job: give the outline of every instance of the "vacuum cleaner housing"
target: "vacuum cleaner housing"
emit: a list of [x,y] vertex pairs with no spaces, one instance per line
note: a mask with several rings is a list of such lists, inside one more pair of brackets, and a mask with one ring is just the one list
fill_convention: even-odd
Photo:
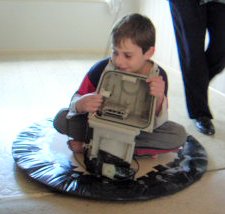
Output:
[[[94,114],[89,113],[89,125],[93,130],[93,137],[90,142],[89,149],[86,159],[88,165],[91,164],[90,171],[100,174],[113,179],[117,177],[119,171],[126,170],[130,177],[133,172],[128,171],[132,161],[135,145],[135,136],[139,135],[141,130],[149,132],[152,132],[155,118],[155,97],[149,94],[149,87],[146,82],[147,76],[115,70],[109,70],[102,73],[96,92],[102,95],[104,100],[100,110]],[[154,76],[158,75],[158,70],[149,75]],[[93,168],[98,163],[97,170]]]

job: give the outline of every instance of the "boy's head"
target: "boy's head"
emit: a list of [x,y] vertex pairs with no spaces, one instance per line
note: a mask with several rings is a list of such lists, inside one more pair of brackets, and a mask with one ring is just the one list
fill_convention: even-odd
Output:
[[145,73],[147,61],[154,53],[155,37],[155,30],[154,26],[150,20],[150,19],[146,17],[139,14],[131,14],[124,17],[116,24],[112,30],[111,34],[112,44],[112,61],[115,66],[119,69],[125,71],[135,73]]
[[125,39],[129,39],[135,44],[141,48],[144,54],[151,47],[155,47],[155,28],[153,24],[150,20],[150,19],[145,16],[143,16],[140,14],[133,13],[135,14],[131,14],[124,17],[116,24],[112,30],[111,34],[112,38],[112,45],[115,46],[120,46],[121,42]]

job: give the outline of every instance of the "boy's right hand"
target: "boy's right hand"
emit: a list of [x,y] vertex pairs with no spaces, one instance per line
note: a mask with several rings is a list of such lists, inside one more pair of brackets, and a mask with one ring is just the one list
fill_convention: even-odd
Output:
[[76,105],[76,111],[79,113],[86,113],[84,112],[95,113],[98,109],[99,111],[100,106],[102,105],[103,99],[102,95],[93,93],[91,93],[81,96],[79,100],[77,100]]

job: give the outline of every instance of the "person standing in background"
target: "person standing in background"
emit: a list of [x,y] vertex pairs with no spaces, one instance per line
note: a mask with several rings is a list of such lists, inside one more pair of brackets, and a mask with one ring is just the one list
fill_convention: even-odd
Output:
[[[225,65],[225,0],[169,0],[170,8],[177,45],[179,58],[183,79],[185,91],[187,108],[190,119],[193,119],[198,130],[202,133],[208,135],[215,135],[215,129],[211,120],[213,117],[209,107],[208,98],[208,89],[210,81],[219,73],[224,69]],[[205,46],[206,34],[208,30],[209,42],[207,47]]]

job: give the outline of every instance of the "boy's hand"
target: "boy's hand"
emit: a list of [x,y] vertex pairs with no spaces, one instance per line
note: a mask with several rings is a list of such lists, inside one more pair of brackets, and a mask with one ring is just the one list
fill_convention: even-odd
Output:
[[146,81],[149,86],[149,94],[156,97],[156,114],[157,116],[160,112],[162,107],[163,99],[164,101],[165,86],[165,82],[162,77],[163,76],[158,76],[156,77],[151,77],[146,80]]
[[165,88],[165,83],[162,77],[163,76],[159,76],[155,77],[151,77],[146,80],[146,81],[149,86],[149,94],[156,97],[161,98],[165,97],[164,96]]
[[88,93],[90,94],[83,95],[76,103],[76,109],[78,113],[82,113],[87,112],[93,113],[97,111],[101,105],[103,101],[103,99],[102,95],[93,93]]

